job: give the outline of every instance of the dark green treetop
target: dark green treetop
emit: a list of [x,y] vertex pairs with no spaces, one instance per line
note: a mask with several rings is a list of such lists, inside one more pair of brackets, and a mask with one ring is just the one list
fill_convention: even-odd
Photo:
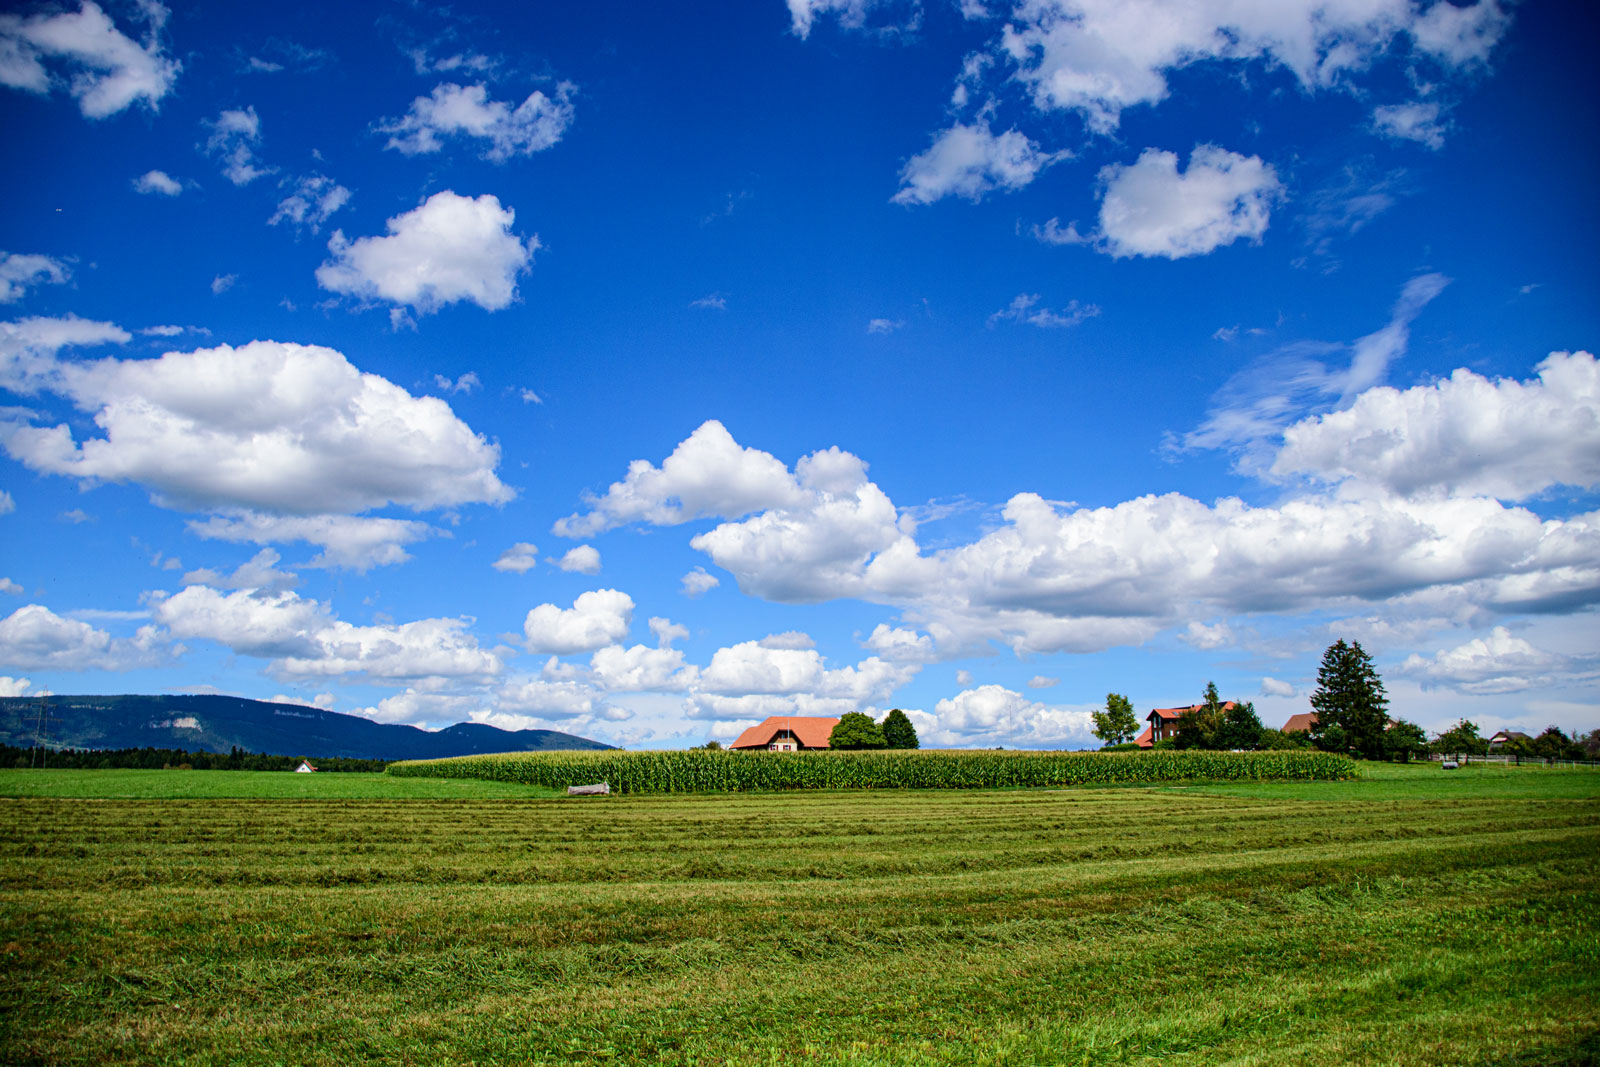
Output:
[[1427,749],[1426,737],[1420,726],[1404,720],[1398,720],[1384,734],[1384,755],[1388,758],[1408,762],[1412,757],[1422,755]]
[[1240,702],[1224,710],[1221,725],[1215,736],[1216,748],[1224,750],[1254,750],[1259,746],[1264,732],[1264,727],[1251,702]]
[[893,749],[918,749],[919,741],[914,726],[904,712],[897,708],[891,710],[880,725],[886,747]]
[[1473,721],[1462,719],[1451,729],[1440,734],[1431,745],[1434,752],[1445,754],[1481,755],[1487,752],[1487,740],[1481,737],[1478,726]]
[[1318,685],[1309,700],[1318,717],[1311,731],[1313,741],[1324,749],[1354,752],[1364,758],[1382,758],[1384,754],[1384,734],[1388,722],[1387,699],[1383,684],[1374,667],[1370,656],[1358,642],[1347,643],[1341,638],[1325,651],[1318,673]]
[[887,747],[883,729],[869,716],[860,712],[846,712],[830,732],[829,747],[833,749],[875,749]]
[[1224,721],[1224,706],[1214,682],[1208,681],[1204,693],[1203,702],[1182,713],[1178,720],[1174,747],[1181,749],[1199,748],[1204,749],[1214,749],[1219,747],[1219,737]]

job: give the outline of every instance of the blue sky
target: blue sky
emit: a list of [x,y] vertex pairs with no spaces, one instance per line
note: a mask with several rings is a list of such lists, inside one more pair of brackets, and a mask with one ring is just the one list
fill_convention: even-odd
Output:
[[1146,710],[1194,701],[1208,679],[1275,725],[1305,707],[1322,649],[1340,636],[1372,651],[1398,713],[1436,731],[1466,715],[1486,728],[1600,727],[1600,370],[1596,366],[1596,85],[1587,24],[1571,5],[1410,0],[897,2],[798,0],[633,10],[601,19],[579,5],[173,5],[143,2],[9,7],[0,17],[0,110],[13,164],[0,173],[0,688],[7,692],[215,692],[294,700],[401,723],[549,726],[639,748],[724,740],[762,716],[908,708],[928,744],[1088,746],[1087,712],[1115,690]]

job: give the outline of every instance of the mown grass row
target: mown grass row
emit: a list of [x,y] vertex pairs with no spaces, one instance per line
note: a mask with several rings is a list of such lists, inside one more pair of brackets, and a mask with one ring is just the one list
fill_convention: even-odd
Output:
[[865,751],[777,753],[689,751],[507,753],[394,763],[386,773],[402,777],[476,778],[558,788],[605,782],[616,792],[646,794],[841,789],[972,789],[1156,783],[1181,781],[1342,780],[1359,776],[1354,761],[1344,756],[1312,751],[1237,753],[1192,750],[1128,753],[1079,753],[1023,751]]
[[844,791],[641,797],[612,805],[502,798],[0,799],[0,1064],[33,1065],[408,1067],[649,1065],[653,1067],[1182,1067],[1227,1063],[1267,1067],[1565,1067],[1598,1062],[1600,778],[1584,773],[1375,766],[1357,782],[1178,784],[1166,789]]

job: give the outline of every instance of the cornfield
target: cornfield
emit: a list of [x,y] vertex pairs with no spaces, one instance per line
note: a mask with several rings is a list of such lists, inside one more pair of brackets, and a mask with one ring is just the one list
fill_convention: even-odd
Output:
[[1339,780],[1359,777],[1355,762],[1348,757],[1315,751],[1221,752],[1198,750],[1108,753],[924,750],[771,753],[689,750],[681,751],[507,753],[391,763],[389,775],[487,779],[559,788],[606,781],[614,792],[644,794],[734,792],[828,789],[958,789],[1149,783],[1202,780]]

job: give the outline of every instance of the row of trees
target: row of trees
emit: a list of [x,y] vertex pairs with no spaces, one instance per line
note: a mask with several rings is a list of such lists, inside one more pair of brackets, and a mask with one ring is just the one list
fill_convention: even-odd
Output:
[[[828,745],[832,749],[856,750],[873,749],[918,749],[920,743],[913,724],[902,709],[892,709],[880,724],[867,714],[858,712],[845,713],[831,731]],[[699,747],[709,750],[721,750],[723,746],[718,741],[712,740]]]
[[[1570,737],[1553,724],[1536,737],[1514,736],[1497,750],[1503,753],[1524,758],[1546,760],[1589,760],[1600,758],[1600,729],[1592,730],[1588,734]],[[1489,751],[1489,740],[1480,735],[1478,726],[1470,720],[1462,719],[1455,726],[1441,734],[1430,746],[1435,753],[1455,755],[1486,755]]]
[[914,726],[902,709],[892,709],[880,724],[862,712],[846,712],[830,732],[829,745],[831,749],[859,750],[864,749],[918,749],[919,741]]
[[[1171,746],[1182,749],[1196,748],[1226,750],[1259,748],[1267,735],[1278,735],[1264,727],[1251,703],[1224,702],[1221,698],[1214,683],[1207,682],[1202,703],[1191,708],[1180,717]],[[1124,694],[1110,693],[1104,710],[1093,712],[1094,734],[1109,745],[1125,745],[1133,740],[1140,728],[1130,700]],[[1272,747],[1304,747],[1293,742]],[[1273,741],[1282,740],[1279,734]]]
[[[1222,701],[1213,682],[1206,685],[1203,702],[1180,715],[1174,748],[1245,749],[1313,747],[1370,759],[1408,760],[1429,753],[1479,755],[1488,753],[1488,740],[1480,736],[1476,725],[1464,719],[1430,743],[1419,725],[1389,716],[1386,690],[1369,654],[1358,643],[1338,640],[1325,651],[1318,671],[1317,686],[1309,701],[1317,716],[1308,734],[1284,733],[1263,727],[1250,701],[1229,705]],[[1600,729],[1574,739],[1553,725],[1536,738],[1514,738],[1501,749],[1508,754],[1541,759],[1600,759]],[[1130,701],[1122,694],[1110,693],[1104,710],[1093,712],[1094,734],[1108,745],[1127,744],[1140,729]]]
[[[1326,751],[1348,752],[1368,759],[1409,759],[1426,751],[1427,740],[1419,725],[1389,718],[1386,691],[1369,655],[1358,644],[1340,640],[1326,650],[1319,669],[1317,687],[1309,701],[1318,715],[1308,736],[1300,737],[1264,727],[1251,702],[1224,702],[1212,681],[1206,684],[1202,702],[1181,713],[1172,745],[1176,748],[1226,749],[1295,748],[1310,745]],[[1121,694],[1109,693],[1105,710],[1093,713],[1095,735],[1110,745],[1130,742],[1139,728],[1130,701]]]
[[[61,769],[168,769],[293,771],[304,758],[245,752],[236,746],[227,754],[151,747],[102,750],[33,749],[0,744],[0,766],[24,767],[39,766]],[[334,757],[310,759],[319,771],[382,772],[387,765],[387,760]]]

